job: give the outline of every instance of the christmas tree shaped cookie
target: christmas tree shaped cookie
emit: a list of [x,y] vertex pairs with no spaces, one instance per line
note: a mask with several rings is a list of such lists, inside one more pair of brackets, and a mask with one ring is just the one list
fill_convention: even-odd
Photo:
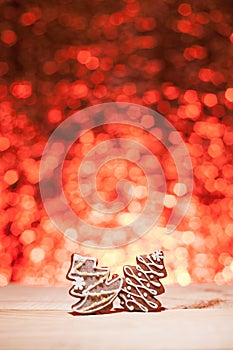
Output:
[[164,288],[160,282],[160,279],[166,277],[167,273],[164,264],[164,258],[163,254],[161,250],[157,250],[157,251],[149,255],[144,255],[136,257],[137,266],[132,266],[126,265],[123,269],[125,277],[123,281],[123,285],[121,290],[119,294],[120,301],[123,308],[128,311],[141,311],[145,312],[154,311],[161,311],[161,304],[156,298],[157,295],[164,293]]
[[81,256],[77,254],[72,255],[71,265],[66,278],[73,281],[73,286],[70,290],[70,295],[77,298],[77,303],[72,306],[73,311],[78,313],[87,314],[106,311],[111,309],[112,303],[117,296],[122,286],[122,278],[113,276],[115,277],[113,279],[109,280],[110,269],[106,267],[97,267],[98,262],[96,258],[90,258]]

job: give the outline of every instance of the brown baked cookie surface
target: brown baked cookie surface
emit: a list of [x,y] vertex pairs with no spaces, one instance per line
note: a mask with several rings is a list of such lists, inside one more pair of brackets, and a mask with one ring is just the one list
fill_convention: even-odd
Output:
[[69,292],[71,296],[77,298],[77,303],[72,306],[73,311],[78,313],[85,314],[108,311],[112,308],[112,303],[117,296],[122,286],[122,278],[117,276],[110,280],[109,279],[110,269],[106,267],[97,267],[98,262],[96,258],[90,258],[81,256],[77,254],[72,254],[71,265],[66,278],[73,281],[73,286]]
[[157,295],[164,293],[165,290],[160,281],[160,279],[166,277],[167,273],[164,264],[164,256],[162,250],[158,250],[150,255],[146,255],[138,256],[136,259],[137,264],[134,266],[125,265],[123,269],[125,278],[124,277],[123,284],[121,290],[118,295],[120,300],[121,305],[125,310],[130,311],[139,311],[146,312],[157,311],[161,311],[161,304],[156,298]]

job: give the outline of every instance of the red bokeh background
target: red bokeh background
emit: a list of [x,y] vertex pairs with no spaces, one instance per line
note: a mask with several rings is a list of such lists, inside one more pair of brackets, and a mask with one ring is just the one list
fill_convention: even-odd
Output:
[[[168,0],[98,0],[22,1],[0,1],[0,191],[0,285],[6,285],[11,281],[36,284],[64,283],[72,252],[98,257],[101,265],[110,266],[113,272],[121,273],[123,264],[134,263],[136,255],[159,249],[164,249],[168,273],[167,283],[177,282],[183,286],[193,282],[231,283],[233,279],[233,126],[233,33],[231,0],[182,1]],[[95,104],[122,101],[144,105],[164,115],[180,133],[189,150],[194,170],[194,190],[191,204],[186,217],[172,235],[165,235],[166,217],[176,201],[177,190],[174,166],[165,155],[162,146],[157,152],[164,165],[168,189],[164,210],[159,225],[135,243],[111,251],[84,247],[65,238],[53,225],[44,210],[39,191],[39,169],[41,156],[49,136],[60,122],[76,111]],[[72,181],[76,166],[89,150],[102,140],[119,134],[113,128],[84,135],[76,144],[65,169],[64,184],[70,204],[87,220],[93,220],[87,213],[87,209],[78,196],[72,194]],[[110,199],[117,179],[126,178],[140,186],[144,186],[142,173],[132,164],[121,160],[100,171],[98,184],[101,195],[106,199]],[[145,199],[142,190],[135,201],[126,211],[123,222],[139,211]],[[121,136],[132,137],[131,131],[121,128]],[[147,135],[141,135],[145,143]]]

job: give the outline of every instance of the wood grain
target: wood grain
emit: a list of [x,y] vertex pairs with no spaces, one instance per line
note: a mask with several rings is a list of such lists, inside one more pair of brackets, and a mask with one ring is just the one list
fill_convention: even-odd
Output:
[[0,350],[32,350],[41,349],[58,350],[62,349],[89,350],[149,350],[162,349],[166,350],[185,349],[211,349],[216,350],[233,349],[233,286],[195,285],[187,287],[173,286],[167,286],[165,294],[159,297],[166,309],[160,313],[137,313],[117,312],[106,315],[72,316],[70,312],[70,306],[75,300],[67,294],[67,288],[61,287],[51,287],[21,286],[13,284],[0,289]]

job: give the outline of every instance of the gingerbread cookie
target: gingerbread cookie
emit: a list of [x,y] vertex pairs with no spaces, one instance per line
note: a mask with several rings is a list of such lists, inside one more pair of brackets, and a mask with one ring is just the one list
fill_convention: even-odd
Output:
[[66,278],[73,281],[73,286],[70,290],[70,295],[77,298],[77,303],[72,306],[73,311],[83,314],[87,314],[110,310],[112,306],[112,303],[117,296],[122,286],[122,278],[114,275],[113,279],[109,280],[110,269],[106,267],[97,267],[98,262],[96,258],[90,258],[81,256],[77,254],[73,254],[71,260],[71,265]]
[[123,308],[128,311],[141,311],[145,312],[154,311],[161,311],[161,304],[156,298],[157,295],[164,293],[164,288],[159,280],[167,275],[163,260],[164,260],[163,252],[161,250],[157,250],[157,251],[149,255],[144,255],[136,257],[137,265],[133,266],[126,265],[123,269],[125,277],[123,281],[123,285],[121,290],[119,294],[120,301]]

